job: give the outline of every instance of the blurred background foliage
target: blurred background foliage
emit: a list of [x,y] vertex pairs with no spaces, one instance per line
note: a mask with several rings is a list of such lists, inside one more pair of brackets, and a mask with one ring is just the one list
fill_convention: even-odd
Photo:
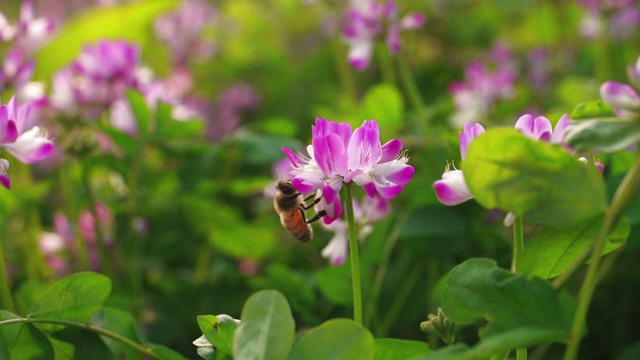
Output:
[[[489,257],[508,269],[510,258],[510,232],[501,224],[505,213],[485,210],[472,201],[449,208],[439,204],[431,187],[448,162],[460,161],[457,135],[460,126],[450,120],[457,110],[448,86],[464,79],[465,67],[473,61],[489,62],[489,51],[498,43],[509,47],[517,72],[513,97],[496,101],[476,120],[489,127],[513,124],[523,112],[543,114],[554,122],[580,102],[599,99],[598,88],[607,79],[626,81],[625,68],[640,55],[640,33],[637,26],[623,38],[608,36],[586,38],[579,29],[590,12],[575,1],[443,0],[398,2],[400,14],[415,10],[427,15],[427,24],[420,29],[402,34],[403,47],[397,58],[377,50],[370,67],[358,72],[348,66],[338,18],[345,5],[342,1],[260,0],[209,1],[219,11],[215,24],[203,34],[217,45],[215,56],[190,60],[188,67],[194,80],[193,92],[213,105],[232,84],[248,84],[260,103],[242,114],[240,127],[213,139],[204,133],[220,124],[188,125],[168,121],[159,109],[154,121],[167,124],[143,141],[106,130],[122,152],[80,151],[59,166],[42,162],[31,169],[14,161],[11,168],[12,189],[0,191],[0,232],[19,308],[25,312],[56,275],[36,249],[39,233],[53,230],[55,213],[62,212],[72,220],[92,204],[103,203],[113,216],[109,229],[113,242],[98,270],[112,277],[114,289],[107,303],[133,313],[150,339],[195,359],[194,339],[200,336],[196,315],[214,313],[238,317],[243,303],[257,289],[278,289],[288,298],[297,324],[311,328],[330,318],[351,317],[351,289],[348,265],[332,266],[319,253],[333,235],[317,225],[311,243],[300,243],[283,230],[264,190],[273,186],[272,164],[284,157],[280,147],[299,149],[310,142],[310,127],[317,116],[358,125],[365,119],[377,118],[383,141],[399,137],[408,149],[416,175],[394,202],[391,216],[376,225],[362,248],[366,324],[376,337],[426,339],[418,325],[437,310],[446,275],[452,267],[470,257]],[[163,78],[174,70],[169,49],[153,33],[153,20],[179,6],[178,0],[129,1],[102,7],[89,1],[35,1],[37,13],[58,18],[60,26],[50,42],[35,53],[36,69],[34,79],[44,82],[50,91],[52,76],[77,56],[83,45],[101,39],[125,39],[142,47],[142,62]],[[628,346],[639,346],[634,324],[640,317],[635,295],[640,279],[635,267],[639,243],[640,201],[629,210],[632,231],[628,244],[597,293],[582,353],[595,360],[622,354]],[[634,160],[622,152],[602,158],[611,192]],[[528,77],[536,63],[528,60],[530,52],[543,48],[547,81],[536,87]],[[417,105],[401,75],[409,70],[425,106]],[[11,20],[18,17],[20,1],[3,0],[0,10]],[[66,254],[70,271],[88,270],[86,262]],[[470,328],[459,335],[470,343],[477,333]],[[545,358],[558,356],[552,347]],[[144,231],[132,230],[143,221]],[[4,92],[2,104],[13,94]],[[59,132],[53,140],[66,137]]]

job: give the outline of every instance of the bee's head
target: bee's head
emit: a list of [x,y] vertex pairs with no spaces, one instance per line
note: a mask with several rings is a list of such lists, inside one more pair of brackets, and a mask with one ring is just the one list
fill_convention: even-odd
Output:
[[292,185],[290,181],[279,181],[276,187],[280,191],[284,194],[287,195],[292,195],[297,193],[298,192],[296,188]]

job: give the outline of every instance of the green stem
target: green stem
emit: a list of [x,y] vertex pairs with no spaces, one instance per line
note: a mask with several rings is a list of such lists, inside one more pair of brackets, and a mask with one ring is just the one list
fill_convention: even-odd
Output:
[[[514,240],[513,251],[513,256],[512,260],[511,271],[515,274],[519,274],[520,262],[524,249],[524,245],[523,224],[522,217],[518,216],[514,219],[513,230],[513,236]],[[516,360],[527,360],[527,348],[516,348]]]
[[379,266],[376,271],[373,282],[370,299],[367,305],[367,323],[370,324],[371,319],[379,319],[376,309],[377,309],[377,304],[380,294],[382,291],[382,286],[387,273],[392,252],[399,238],[401,228],[408,218],[405,212],[397,217],[396,221],[385,243],[381,257]]
[[88,200],[89,210],[94,220],[96,239],[96,243],[100,259],[102,269],[105,274],[113,279],[113,272],[109,256],[106,247],[102,225],[98,216],[96,209],[96,201],[91,188],[89,178],[89,165],[85,162],[81,163],[82,171],[82,181],[86,195]]
[[354,318],[355,322],[361,325],[363,324],[363,314],[361,286],[361,281],[358,246],[358,239],[353,207],[352,189],[352,183],[347,183],[344,185],[345,193],[345,214],[348,226],[349,240],[349,246],[352,278],[353,294]]
[[0,241],[0,308],[6,309],[12,312],[15,312],[15,306],[12,295],[6,270],[6,265],[4,257],[4,253],[2,245],[2,241]]
[[523,225],[522,218],[518,216],[515,218],[513,226],[513,238],[514,236],[513,255],[511,269],[512,273],[517,274],[519,273],[519,267],[522,254],[524,250],[524,246]]
[[637,158],[635,163],[622,181],[618,188],[606,213],[603,225],[593,242],[590,265],[584,282],[580,290],[578,297],[578,305],[572,326],[572,330],[564,356],[564,360],[576,360],[580,341],[580,336],[585,325],[587,314],[597,282],[598,276],[598,272],[607,236],[617,222],[626,206],[640,188],[640,158]]
[[385,44],[376,44],[375,48],[376,54],[380,64],[380,69],[382,77],[384,82],[392,85],[396,85],[396,77],[392,62],[387,48]]
[[341,36],[335,36],[333,43],[333,49],[334,59],[344,90],[352,104],[355,104],[357,100],[357,96],[356,89],[354,83],[353,75],[352,71],[349,66],[346,53],[343,45]]
[[129,346],[139,352],[155,359],[164,359],[161,355],[156,353],[153,349],[146,347],[132,340],[114,332],[89,324],[67,320],[43,318],[28,318],[18,318],[0,321],[0,327],[8,325],[26,323],[41,323],[61,325],[74,327],[89,331],[115,340]]
[[406,90],[413,105],[422,119],[420,124],[424,125],[423,123],[426,119],[426,107],[421,95],[414,77],[412,74],[409,66],[403,55],[399,53],[397,56],[400,74],[402,82]]

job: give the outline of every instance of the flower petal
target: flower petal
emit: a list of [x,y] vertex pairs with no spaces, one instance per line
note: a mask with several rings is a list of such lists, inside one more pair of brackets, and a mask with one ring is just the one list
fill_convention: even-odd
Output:
[[446,171],[443,175],[441,180],[436,181],[433,185],[438,200],[443,204],[449,206],[457,205],[474,197],[473,196],[465,183],[463,172],[460,170],[453,170],[451,171]]
[[515,129],[520,131],[526,136],[536,140],[549,141],[551,140],[553,130],[550,121],[546,117],[540,116],[533,118],[533,116],[529,114],[525,114],[518,119],[515,125]]
[[466,122],[463,130],[459,135],[459,140],[461,156],[463,160],[466,158],[467,152],[468,147],[470,144],[476,137],[485,132],[484,128],[481,124],[477,123],[473,124],[469,122]]

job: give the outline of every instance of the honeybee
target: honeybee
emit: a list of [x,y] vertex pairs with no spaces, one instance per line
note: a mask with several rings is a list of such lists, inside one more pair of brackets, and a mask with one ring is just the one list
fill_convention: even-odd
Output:
[[288,232],[301,241],[308,242],[313,236],[313,231],[310,223],[315,222],[327,213],[323,210],[318,212],[311,218],[307,220],[305,212],[311,208],[320,201],[321,198],[317,198],[309,205],[305,204],[313,195],[306,199],[303,196],[289,181],[280,181],[276,186],[276,193],[274,199],[274,207],[280,218],[282,224]]

